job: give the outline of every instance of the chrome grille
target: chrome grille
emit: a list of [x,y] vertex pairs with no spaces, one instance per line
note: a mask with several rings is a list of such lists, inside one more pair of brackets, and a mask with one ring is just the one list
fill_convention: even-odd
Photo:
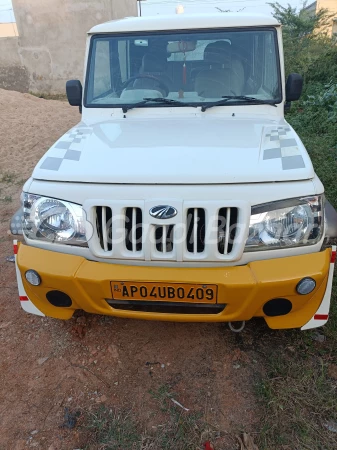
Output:
[[142,210],[139,208],[126,208],[125,213],[125,243],[127,250],[134,252],[138,252],[142,250],[143,245],[142,240],[143,231],[143,227]]
[[174,227],[173,225],[167,226],[169,225],[165,225],[163,226],[156,226],[155,229],[155,240],[156,250],[161,253],[170,253],[173,251],[174,245],[173,239],[174,233]]
[[219,212],[218,219],[218,252],[222,255],[226,255],[231,253],[236,234],[237,228],[237,208],[221,208]]
[[200,208],[191,208],[187,210],[186,227],[187,225],[186,247],[188,252],[193,254],[202,253],[205,249],[205,232],[206,228],[205,217],[205,210]]
[[99,241],[102,249],[106,252],[112,251],[112,210],[110,207],[102,206],[96,206],[96,230]]
[[140,200],[118,201],[106,201],[101,205],[94,204],[87,212],[90,223],[95,224],[93,238],[88,239],[89,247],[95,256],[120,260],[167,261],[194,262],[231,261],[240,257],[245,246],[241,235],[246,232],[245,224],[249,221],[250,207],[243,209],[240,203],[238,208],[235,203],[230,200],[226,206],[226,202],[204,201],[200,202],[188,201],[184,209],[184,202],[174,204],[178,211],[177,217],[169,219],[152,218],[149,212],[154,203]]

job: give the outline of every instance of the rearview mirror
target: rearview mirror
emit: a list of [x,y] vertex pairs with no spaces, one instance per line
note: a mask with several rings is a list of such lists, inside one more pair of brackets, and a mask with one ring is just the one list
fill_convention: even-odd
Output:
[[197,42],[195,41],[176,41],[172,42],[169,42],[167,48],[167,52],[170,53],[183,53],[193,51],[196,49]]
[[82,105],[82,85],[80,81],[78,80],[71,80],[66,82],[66,91],[68,100],[70,105],[73,106],[77,106],[81,107]]
[[288,77],[286,85],[286,102],[298,101],[302,93],[303,85],[303,77],[299,74],[295,73],[291,73]]

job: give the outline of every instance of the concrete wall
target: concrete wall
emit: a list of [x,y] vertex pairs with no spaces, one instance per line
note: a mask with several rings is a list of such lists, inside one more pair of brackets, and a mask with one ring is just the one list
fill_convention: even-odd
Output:
[[337,14],[337,4],[336,0],[317,0],[317,8],[318,10],[323,9],[328,9],[330,12],[335,13]]
[[335,31],[334,26],[334,18],[336,21],[337,17],[337,0],[317,0],[317,12],[321,9],[326,9],[330,12],[329,13],[333,14],[333,18],[330,19],[328,27],[324,27],[324,31],[330,36],[332,36],[333,32]]
[[[118,18],[137,15],[137,0],[13,0],[13,6],[19,34],[18,43],[18,53],[21,67],[25,67],[29,75],[28,86],[29,91],[36,93],[61,94],[65,92],[65,84],[68,79],[77,78],[82,79],[86,37],[86,32],[93,26],[99,23]],[[13,49],[13,44],[6,43]],[[11,50],[7,48],[6,55]]]
[[21,92],[28,92],[29,88],[29,76],[28,71],[22,64],[19,55],[18,37],[7,37],[5,38],[0,38],[0,88],[4,89],[15,90]]
[[322,27],[319,31],[325,33],[329,36],[333,34],[337,33],[337,0],[318,0],[311,4],[304,9],[305,12],[310,15],[313,15],[322,9],[327,9],[332,16],[328,23]]

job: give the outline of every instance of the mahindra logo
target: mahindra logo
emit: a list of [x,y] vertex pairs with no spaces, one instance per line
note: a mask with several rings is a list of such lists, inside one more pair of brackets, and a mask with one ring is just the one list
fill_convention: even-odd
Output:
[[149,212],[151,216],[157,219],[170,219],[174,217],[178,214],[178,212],[174,207],[166,205],[160,205],[152,208],[151,208]]

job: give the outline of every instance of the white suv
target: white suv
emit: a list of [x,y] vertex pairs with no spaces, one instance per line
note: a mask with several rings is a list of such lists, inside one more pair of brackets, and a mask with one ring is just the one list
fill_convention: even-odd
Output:
[[285,82],[281,26],[271,17],[244,14],[184,15],[131,18],[106,23],[93,28],[88,34],[84,91],[79,80],[67,82],[69,104],[80,107],[82,121],[58,140],[37,165],[22,194],[24,244],[15,245],[18,283],[22,307],[28,312],[64,319],[69,319],[77,308],[93,313],[141,319],[179,321],[242,322],[233,326],[241,330],[244,321],[256,316],[263,317],[271,328],[310,328],[324,325],[328,319],[336,248],[323,247],[326,236],[337,237],[336,211],[325,200],[323,186],[315,173],[309,156],[297,134],[284,118],[285,106],[300,97],[302,86],[302,76],[293,73]]

